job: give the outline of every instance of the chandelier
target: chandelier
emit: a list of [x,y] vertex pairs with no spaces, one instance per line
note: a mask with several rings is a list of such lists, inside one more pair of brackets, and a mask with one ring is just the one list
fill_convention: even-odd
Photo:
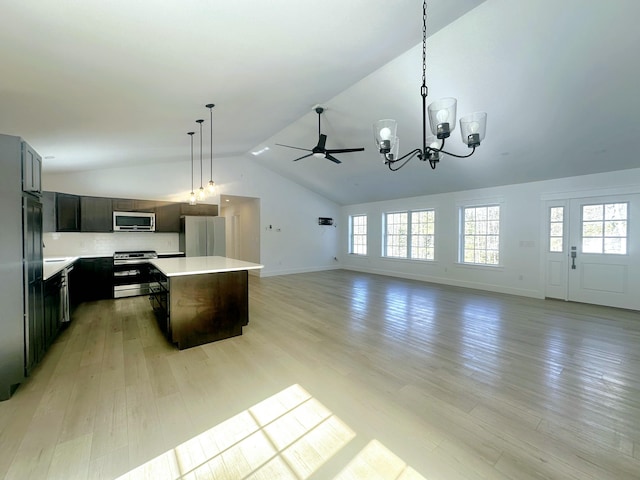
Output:
[[[429,161],[431,168],[435,169],[443,154],[450,155],[457,158],[466,158],[472,155],[485,137],[487,112],[477,112],[463,117],[459,119],[462,139],[472,151],[466,155],[459,155],[444,150],[445,142],[455,128],[457,99],[453,98],[443,98],[432,103],[427,107],[426,99],[428,94],[428,89],[426,85],[426,13],[427,7],[426,0],[423,3],[422,79],[421,93],[422,101],[422,125],[423,141],[422,148],[417,148],[399,157],[399,140],[397,136],[397,121],[389,119],[379,120],[373,125],[375,142],[388,168],[393,171],[397,171],[415,157],[423,161]],[[427,112],[429,119],[431,135],[427,137]]]

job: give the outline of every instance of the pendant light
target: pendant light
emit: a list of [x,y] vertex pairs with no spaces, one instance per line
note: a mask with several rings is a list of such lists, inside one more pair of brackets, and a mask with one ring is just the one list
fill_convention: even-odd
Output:
[[210,103],[205,106],[210,109],[210,180],[208,183],[207,189],[210,195],[215,195],[215,183],[213,180],[213,135],[212,114],[212,110],[215,105],[212,103]]
[[197,196],[198,201],[203,201],[206,197],[205,191],[202,184],[203,159],[202,153],[202,123],[205,121],[202,119],[196,120],[200,127],[200,187]]
[[193,136],[196,132],[188,132],[189,137],[190,135],[191,151],[191,190],[189,200],[189,204],[192,205],[196,205],[197,201],[196,199],[196,195],[194,191],[193,176]]

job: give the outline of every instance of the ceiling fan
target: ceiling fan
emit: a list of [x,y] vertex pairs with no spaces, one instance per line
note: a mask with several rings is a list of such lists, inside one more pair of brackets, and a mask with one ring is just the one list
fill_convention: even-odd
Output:
[[334,154],[364,151],[364,147],[356,148],[326,149],[325,147],[327,136],[321,133],[321,115],[324,111],[324,108],[320,106],[315,106],[314,109],[318,116],[318,131],[319,139],[317,145],[311,149],[302,148],[283,144],[277,144],[275,145],[311,152],[311,153],[302,156],[293,160],[293,161],[297,161],[312,156],[319,158],[325,158],[337,164],[343,163],[332,155]]

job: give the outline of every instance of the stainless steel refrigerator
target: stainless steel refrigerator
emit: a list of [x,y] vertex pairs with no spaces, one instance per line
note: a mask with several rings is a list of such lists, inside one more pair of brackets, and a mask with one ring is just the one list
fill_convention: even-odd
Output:
[[183,216],[181,219],[181,225],[179,237],[179,248],[187,257],[200,256],[226,256],[225,217],[217,216]]

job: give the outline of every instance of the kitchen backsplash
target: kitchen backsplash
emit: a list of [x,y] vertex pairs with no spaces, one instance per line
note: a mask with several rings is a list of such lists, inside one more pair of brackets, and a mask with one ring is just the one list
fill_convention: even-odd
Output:
[[179,247],[179,235],[175,233],[157,233],[143,232],[131,233],[127,232],[101,233],[53,232],[55,233],[43,233],[44,257],[62,256],[102,255],[111,256],[116,251],[139,250],[154,250],[160,253],[177,252]]

